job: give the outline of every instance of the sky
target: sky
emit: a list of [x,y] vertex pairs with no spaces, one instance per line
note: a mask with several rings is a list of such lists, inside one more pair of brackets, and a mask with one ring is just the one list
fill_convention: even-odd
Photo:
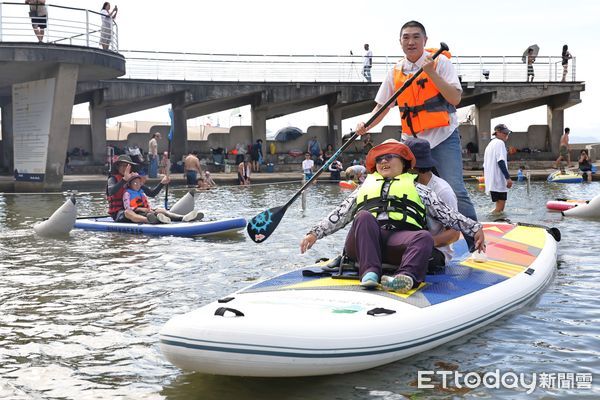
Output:
[[[594,67],[600,62],[597,41],[600,37],[600,2],[581,0],[564,1],[546,0],[488,2],[474,1],[457,1],[453,2],[432,0],[412,8],[408,2],[383,0],[360,1],[354,0],[252,1],[224,0],[214,1],[152,0],[144,1],[124,0],[113,3],[118,5],[119,46],[121,50],[174,51],[208,53],[294,54],[348,54],[349,50],[361,55],[363,43],[369,43],[374,55],[398,55],[402,53],[398,42],[400,25],[412,19],[422,22],[427,29],[428,44],[434,46],[442,41],[449,45],[453,54],[464,56],[487,55],[519,56],[529,44],[538,43],[541,56],[559,56],[563,45],[568,43],[570,52],[577,59],[577,79],[585,81],[586,89],[581,95],[582,103],[565,111],[565,126],[570,126],[572,141],[600,141],[600,121],[595,114],[600,104],[600,80]],[[313,124],[326,125],[325,108],[314,111],[285,116],[267,123],[270,130],[289,125],[304,127]],[[492,120],[492,125],[503,121],[514,131],[525,131],[530,124],[546,124],[546,107]],[[120,117],[121,120],[139,119],[168,121],[166,108]],[[72,0],[48,0],[48,4],[54,4],[99,10],[103,2]],[[229,111],[209,117],[213,124],[218,121],[222,126],[239,123],[240,118],[232,118]],[[242,124],[249,124],[248,108],[242,108]],[[86,107],[75,107],[74,117],[84,116]],[[343,133],[355,125],[355,120],[345,120]],[[208,122],[207,116],[197,123]]]

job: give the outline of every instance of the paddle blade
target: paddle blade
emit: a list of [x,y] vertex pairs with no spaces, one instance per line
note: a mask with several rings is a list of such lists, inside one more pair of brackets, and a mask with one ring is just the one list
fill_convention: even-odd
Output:
[[285,214],[286,208],[284,207],[274,207],[258,214],[249,221],[247,225],[247,230],[248,234],[253,241],[257,243],[261,243],[269,237],[276,228]]

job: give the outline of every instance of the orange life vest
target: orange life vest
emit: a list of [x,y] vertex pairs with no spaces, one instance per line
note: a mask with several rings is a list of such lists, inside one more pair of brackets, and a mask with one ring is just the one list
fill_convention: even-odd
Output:
[[[119,211],[124,209],[123,203],[122,198],[123,200],[123,195],[126,187],[122,186],[116,194],[112,195],[108,195],[108,186],[107,189],[108,213],[108,214],[112,216],[116,215]],[[123,176],[119,174],[115,174],[114,176],[117,182],[121,181],[123,178]]]
[[[404,132],[409,132],[414,135],[428,129],[446,126],[450,124],[449,112],[455,112],[456,108],[445,99],[431,79],[424,71],[420,76],[403,92],[398,96],[397,101],[401,116],[403,128],[408,128],[408,130],[403,129]],[[394,89],[397,90],[414,74],[405,74],[402,70],[402,63],[394,68]],[[436,49],[426,49],[429,53],[434,53]],[[443,55],[450,56],[449,52],[443,52]],[[434,62],[434,67],[437,67],[437,58]]]
[[126,189],[130,196],[130,207],[134,209],[134,210],[141,207],[144,208],[150,208],[149,205],[147,198],[141,190],[137,191],[130,189]]

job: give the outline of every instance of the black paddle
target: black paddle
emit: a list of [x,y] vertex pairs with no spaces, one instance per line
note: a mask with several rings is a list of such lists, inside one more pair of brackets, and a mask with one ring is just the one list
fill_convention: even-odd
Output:
[[[251,239],[257,243],[261,243],[271,235],[278,225],[289,207],[321,173],[329,167],[337,157],[357,139],[359,134],[355,132],[353,134],[301,188],[298,191],[285,205],[271,208],[260,213],[252,218],[247,225],[247,231]],[[423,69],[419,67],[419,70],[400,87],[382,106],[379,110],[373,114],[365,124],[367,127],[377,119],[396,99],[405,89],[409,87],[416,78],[422,73]],[[435,59],[444,51],[450,50],[448,46],[442,42],[439,49],[431,58]]]
[[[171,151],[171,146],[173,138],[174,132],[174,117],[173,110],[169,109],[168,111],[171,123],[170,129],[168,135],[168,154],[167,159],[169,160],[166,164],[166,175],[168,176],[170,175],[171,161],[170,163]],[[165,189],[165,193],[164,208],[168,211],[168,198],[169,184],[167,184]]]

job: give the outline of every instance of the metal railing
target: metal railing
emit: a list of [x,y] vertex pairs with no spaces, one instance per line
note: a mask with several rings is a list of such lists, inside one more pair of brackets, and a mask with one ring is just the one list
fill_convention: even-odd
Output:
[[[364,82],[362,57],[341,55],[274,55],[155,52],[132,50],[123,50],[127,63],[127,73],[124,78],[137,79],[239,81],[295,81],[338,82]],[[526,82],[527,66],[522,60],[522,56],[453,56],[451,60],[463,82]],[[561,56],[538,56],[534,65],[535,81],[553,82],[560,81],[562,77],[562,66],[558,64]],[[371,74],[375,82],[381,81],[401,56],[374,56]],[[575,57],[570,61],[568,81],[575,81]]]
[[52,44],[63,44],[77,46],[108,48],[106,50],[118,51],[118,25],[110,18],[111,29],[103,28],[103,16],[99,12],[77,8],[46,4],[47,13],[46,20],[29,16],[29,5],[24,3],[0,2],[0,42],[37,42],[38,38],[34,29],[34,25],[44,24],[42,42]]

